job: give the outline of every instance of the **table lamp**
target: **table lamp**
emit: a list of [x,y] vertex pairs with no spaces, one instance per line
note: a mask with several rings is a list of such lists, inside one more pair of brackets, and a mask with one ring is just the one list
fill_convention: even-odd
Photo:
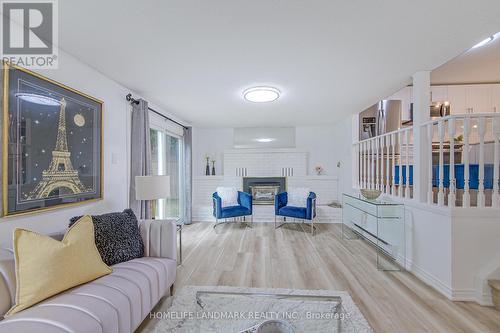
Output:
[[161,199],[165,199],[170,197],[170,177],[163,175],[157,175],[153,176],[135,176],[135,186],[136,200],[150,200],[152,207],[152,218],[155,219],[156,211],[156,200]]

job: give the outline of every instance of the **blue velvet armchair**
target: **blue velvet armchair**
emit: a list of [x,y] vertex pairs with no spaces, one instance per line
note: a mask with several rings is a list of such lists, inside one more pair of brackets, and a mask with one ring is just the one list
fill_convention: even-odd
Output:
[[[246,192],[238,191],[238,205],[234,206],[222,207],[222,200],[215,191],[213,194],[213,215],[216,219],[216,223],[214,226],[214,228],[221,224],[225,223],[226,219],[234,218],[239,217],[243,217],[243,219],[246,223],[246,216],[250,216],[251,222],[253,222],[252,207],[252,196]],[[219,222],[222,218],[225,221]],[[248,226],[252,226],[247,223],[246,224]]]
[[277,217],[282,216],[286,222],[286,217],[297,219],[310,221],[311,229],[311,234],[315,235],[314,234],[315,227],[314,224],[314,219],[316,216],[316,195],[314,192],[310,192],[307,199],[307,203],[306,207],[302,207],[288,206],[288,192],[280,192],[275,197],[275,229],[283,225],[283,223],[277,226]]

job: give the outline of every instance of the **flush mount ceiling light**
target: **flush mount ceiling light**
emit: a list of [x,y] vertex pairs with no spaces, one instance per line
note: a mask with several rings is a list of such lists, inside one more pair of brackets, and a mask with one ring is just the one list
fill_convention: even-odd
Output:
[[280,96],[280,91],[276,88],[264,86],[260,86],[258,87],[254,87],[247,89],[243,91],[243,95],[244,99],[251,102],[258,103],[271,102],[277,100]]
[[486,45],[490,43],[495,39],[495,35],[487,38],[473,46],[471,49],[475,49]]
[[276,140],[273,138],[258,138],[254,140],[261,143],[268,143]]

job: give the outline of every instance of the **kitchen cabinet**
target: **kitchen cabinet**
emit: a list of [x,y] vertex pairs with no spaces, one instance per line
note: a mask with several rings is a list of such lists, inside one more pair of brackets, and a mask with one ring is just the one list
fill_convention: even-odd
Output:
[[432,86],[431,89],[431,101],[434,102],[441,102],[448,101],[448,86]]
[[488,84],[481,85],[479,84],[475,85],[466,85],[466,109],[471,113],[488,113],[493,112],[492,101],[492,86]]
[[447,87],[448,100],[450,103],[450,108],[451,114],[462,114],[467,113],[466,92],[466,86],[462,85],[451,85]]
[[499,112],[500,114],[500,84],[495,84],[493,85],[492,86],[492,108],[493,112]]
[[[500,112],[500,84],[470,84],[468,85],[455,85],[431,86],[431,102],[441,102],[446,101],[450,102],[451,114],[480,113]],[[402,100],[402,121],[410,120],[410,105],[413,101],[412,91],[412,87],[410,86],[402,89],[386,99],[398,100]]]

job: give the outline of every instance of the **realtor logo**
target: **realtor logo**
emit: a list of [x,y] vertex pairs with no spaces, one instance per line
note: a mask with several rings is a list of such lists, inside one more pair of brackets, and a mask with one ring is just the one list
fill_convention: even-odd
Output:
[[2,56],[3,60],[15,65],[26,68],[37,69],[53,69],[57,68],[57,45],[57,40],[58,36],[57,21],[57,0],[33,1],[28,2],[18,1],[2,1],[2,50]]

